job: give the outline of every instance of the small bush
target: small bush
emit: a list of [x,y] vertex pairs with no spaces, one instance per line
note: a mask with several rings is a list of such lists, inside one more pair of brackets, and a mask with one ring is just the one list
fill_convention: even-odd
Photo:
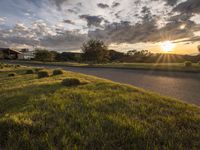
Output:
[[49,73],[46,71],[39,71],[38,74],[38,78],[42,78],[49,77]]
[[9,73],[8,75],[9,77],[13,77],[16,76],[16,73]]
[[62,82],[62,85],[67,86],[77,86],[81,84],[80,80],[75,78],[66,78],[68,79],[64,79]]
[[192,66],[192,62],[191,61],[187,61],[184,63],[185,67],[191,67]]
[[27,74],[34,74],[34,70],[30,69],[31,70],[27,70],[26,73]]
[[42,68],[35,68],[35,71],[38,72],[44,69]]
[[4,67],[4,65],[2,64],[0,64],[0,69],[3,69]]
[[61,69],[57,69],[53,71],[53,75],[59,75],[63,74],[63,71]]

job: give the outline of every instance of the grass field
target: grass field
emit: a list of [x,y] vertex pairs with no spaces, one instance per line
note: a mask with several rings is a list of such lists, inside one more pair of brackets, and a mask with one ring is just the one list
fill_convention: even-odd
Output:
[[[25,74],[26,70],[31,68],[21,67],[14,67],[11,66],[0,69],[0,149],[71,149],[121,149],[153,149],[167,149],[186,150],[191,149],[198,150],[200,147],[200,109],[198,106],[186,104],[174,99],[160,96],[135,87],[120,84],[90,76],[69,72],[65,72],[61,75],[38,79],[37,74]],[[78,78],[84,85],[68,87],[61,84],[61,81],[69,77]],[[8,77],[9,73],[16,73],[15,77]],[[53,70],[46,70],[51,74]]]
[[196,72],[200,72],[200,65],[196,63],[192,63],[194,64],[190,67],[186,67],[185,68],[184,63],[156,63],[158,64],[154,63],[110,63],[106,64],[99,64],[98,66],[98,64],[95,66],[103,67],[120,68],[124,68],[137,69],[141,69],[156,70],[160,70],[177,71]]
[[41,64],[52,65],[63,66],[80,67],[94,67],[99,68],[97,67],[107,68],[111,68],[128,69],[138,69],[153,70],[170,71],[174,71],[191,72],[195,72],[200,73],[200,64],[198,63],[193,63],[192,66],[188,67],[185,67],[184,63],[115,63],[97,64],[88,64],[84,63],[68,62],[49,62],[31,61],[19,61],[13,60],[15,61],[8,61],[11,62],[16,63],[33,64]]

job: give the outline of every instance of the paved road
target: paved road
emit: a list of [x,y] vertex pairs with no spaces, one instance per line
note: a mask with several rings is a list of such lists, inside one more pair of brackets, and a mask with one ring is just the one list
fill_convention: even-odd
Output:
[[[58,68],[62,68],[69,71],[77,72],[86,74],[108,79],[114,81],[118,82],[132,85],[149,90],[150,91],[156,92],[166,96],[168,96],[180,99],[187,102],[196,104],[200,105],[200,73],[192,73],[178,72],[156,71],[126,69],[122,69],[100,68],[92,68],[70,67],[60,67]],[[56,68],[56,66],[53,66],[45,65],[45,67]],[[40,65],[36,65],[40,67],[42,66]]]

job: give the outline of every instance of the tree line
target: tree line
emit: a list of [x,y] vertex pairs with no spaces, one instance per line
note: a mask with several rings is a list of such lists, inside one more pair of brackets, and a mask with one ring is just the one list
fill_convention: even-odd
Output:
[[199,55],[194,56],[188,55],[169,54],[155,53],[157,54],[149,52],[151,51],[145,50],[139,50],[141,51],[135,50],[131,50],[126,53],[118,52],[114,50],[109,50],[107,45],[102,41],[98,40],[89,40],[88,42],[83,44],[81,48],[82,49],[82,53],[65,52],[59,53],[55,51],[49,51],[45,49],[37,49],[36,52],[35,60],[42,61],[51,61],[49,62],[56,61],[64,61],[77,62],[98,63],[119,62],[127,62],[134,63],[132,62],[149,63],[156,63],[154,62],[163,63],[169,62],[174,63],[179,63],[187,61],[196,62],[200,61],[200,45],[199,47],[198,45]]

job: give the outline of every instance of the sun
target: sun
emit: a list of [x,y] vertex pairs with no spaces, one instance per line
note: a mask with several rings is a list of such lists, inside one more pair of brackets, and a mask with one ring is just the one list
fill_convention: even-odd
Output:
[[168,52],[170,52],[174,50],[172,49],[176,46],[170,41],[165,41],[161,43],[161,47],[163,51],[167,53]]

